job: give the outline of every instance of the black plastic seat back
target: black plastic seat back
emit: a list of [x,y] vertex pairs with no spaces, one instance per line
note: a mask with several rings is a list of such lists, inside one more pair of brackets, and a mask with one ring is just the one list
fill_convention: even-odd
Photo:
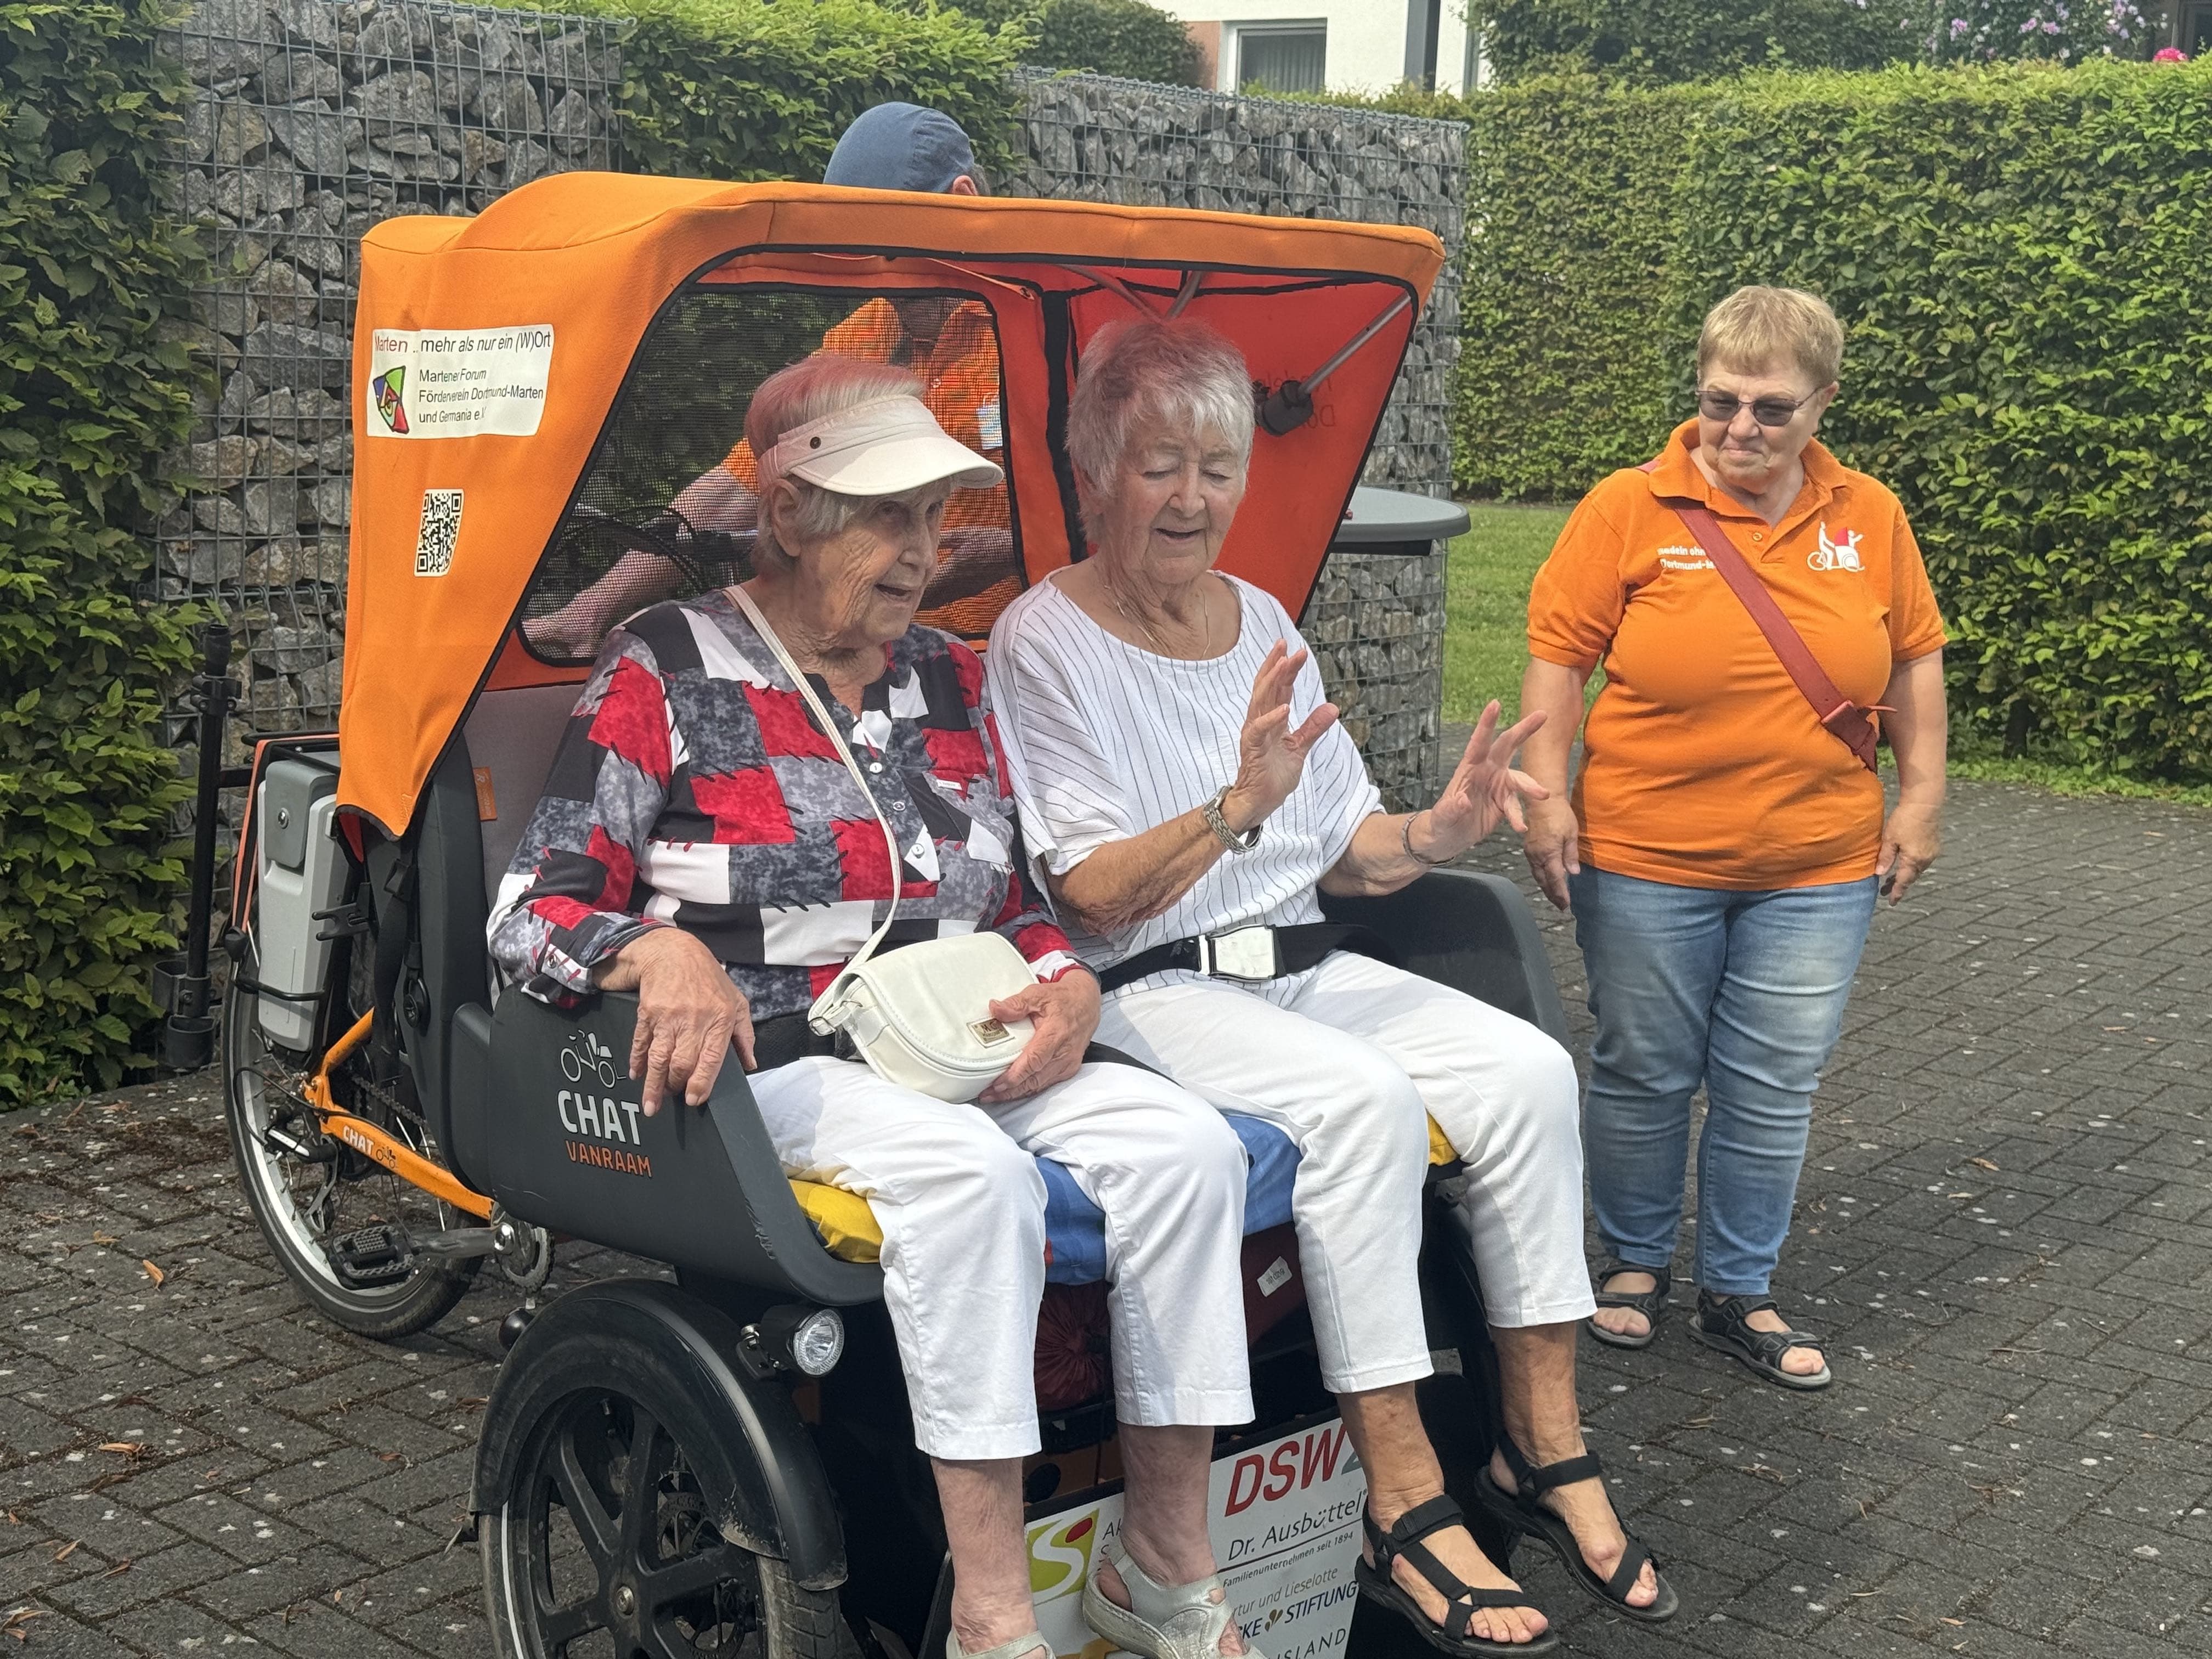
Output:
[[879,1269],[831,1257],[797,1202],[740,1069],[726,1065],[707,1105],[695,1109],[677,1097],[649,1118],[641,1110],[639,1085],[626,1076],[636,1011],[635,995],[607,993],[568,1012],[520,994],[507,994],[488,1021],[478,1008],[463,1011],[464,1073],[483,1066],[479,1095],[497,1132],[488,1138],[483,1173],[489,1193],[521,1219],[708,1277],[829,1305],[873,1301],[882,1294]]
[[880,1297],[880,1271],[830,1256],[792,1193],[740,1071],[727,1066],[706,1109],[673,1103],[648,1120],[626,1073],[636,1008],[634,996],[605,994],[567,1012],[521,995],[504,995],[492,1012],[485,928],[491,901],[540,796],[579,688],[572,685],[485,692],[434,772],[415,846],[415,915],[420,962],[401,982],[407,1048],[428,1123],[455,1174],[524,1221],[706,1276],[824,1304],[854,1304]]
[[478,1191],[484,1131],[483,1120],[467,1109],[458,1110],[453,1073],[453,1018],[460,1007],[489,1001],[489,972],[483,933],[486,908],[475,795],[465,748],[457,738],[433,772],[414,840],[411,878],[396,880],[392,872],[398,853],[386,843],[374,849],[368,874],[380,890],[380,929],[394,922],[386,896],[396,885],[408,896],[404,905],[415,936],[397,998],[398,1028],[428,1128],[454,1173]]
[[[411,916],[416,950],[402,980],[398,1000],[403,1036],[426,1120],[454,1174],[482,1191],[491,1127],[473,1070],[466,1090],[456,1074],[456,1016],[472,1005],[488,1012],[492,1000],[484,927],[501,878],[539,797],[580,687],[565,684],[483,692],[432,773],[415,840]],[[384,882],[398,854],[385,847],[371,877]]]
[[1455,868],[1430,872],[1396,893],[1381,897],[1346,898],[1323,894],[1321,904],[1330,921],[1364,925],[1391,942],[1406,969],[1445,984],[1538,1026],[1564,1045],[1569,1041],[1566,1022],[1541,933],[1517,887],[1500,876]]
[[477,811],[483,890],[488,905],[496,901],[499,887],[530,817],[541,798],[558,745],[582,688],[575,683],[489,690],[480,694],[463,728]]

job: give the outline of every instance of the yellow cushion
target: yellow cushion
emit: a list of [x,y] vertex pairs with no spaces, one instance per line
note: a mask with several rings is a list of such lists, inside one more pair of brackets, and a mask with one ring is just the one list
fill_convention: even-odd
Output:
[[[811,1221],[830,1254],[848,1261],[871,1263],[878,1261],[883,1236],[879,1224],[867,1201],[859,1195],[826,1184],[795,1179],[789,1182],[799,1205]],[[1439,1165],[1454,1162],[1458,1155],[1431,1117],[1427,1120],[1430,1164]]]
[[830,1254],[847,1261],[870,1263],[878,1261],[883,1237],[881,1228],[867,1201],[860,1195],[825,1184],[794,1179],[789,1182],[795,1198],[811,1221]]

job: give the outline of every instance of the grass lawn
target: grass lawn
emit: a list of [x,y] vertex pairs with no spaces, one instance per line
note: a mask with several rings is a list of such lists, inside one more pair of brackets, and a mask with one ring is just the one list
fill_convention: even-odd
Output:
[[1443,717],[1448,720],[1473,722],[1490,697],[1501,699],[1509,712],[1516,708],[1524,663],[1527,597],[1534,573],[1546,558],[1569,513],[1565,507],[1477,504],[1468,506],[1473,526],[1449,549],[1447,578],[1447,625],[1443,678]]
[[[1498,697],[1510,718],[1516,707],[1525,653],[1526,603],[1530,584],[1569,514],[1566,507],[1469,503],[1471,529],[1449,548],[1443,713],[1445,720],[1473,722],[1488,698]],[[2212,787],[2135,781],[2032,759],[2008,759],[1960,745],[1955,730],[1949,773],[1955,778],[2030,784],[2063,794],[2154,798],[2212,807]],[[1590,678],[1589,696],[1594,697],[1602,678],[1601,671]]]

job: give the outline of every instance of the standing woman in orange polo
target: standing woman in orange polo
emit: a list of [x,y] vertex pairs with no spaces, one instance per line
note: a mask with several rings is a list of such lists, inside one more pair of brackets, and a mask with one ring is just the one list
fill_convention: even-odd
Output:
[[[1942,621],[1904,511],[1887,488],[1839,464],[1814,435],[1838,388],[1844,330],[1824,301],[1793,289],[1741,288],[1708,313],[1698,347],[1698,416],[1678,428],[1654,463],[1612,474],[1581,501],[1533,586],[1522,713],[1547,713],[1522,764],[1553,795],[1528,805],[1525,853],[1550,901],[1574,912],[1595,1027],[1583,1132],[1596,1229],[1605,1249],[1591,1334],[1619,1347],[1649,1346],[1667,1297],[1681,1217],[1692,1095],[1704,1085],[1709,1109],[1698,1148],[1695,1335],[1779,1386],[1815,1389],[1832,1380],[1819,1339],[1791,1329],[1767,1291],[1789,1227],[1818,1078],[1833,1048],[1877,896],[1899,900],[1938,853],[1946,749]],[[1586,720],[1583,763],[1570,799],[1567,772],[1589,674],[1601,663],[1607,677]],[[1901,788],[1886,816],[1873,744],[1875,719],[1894,751]]]

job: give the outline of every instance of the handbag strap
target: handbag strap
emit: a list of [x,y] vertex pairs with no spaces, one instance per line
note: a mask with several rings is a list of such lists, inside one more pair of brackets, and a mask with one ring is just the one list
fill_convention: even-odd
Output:
[[879,947],[895,921],[902,893],[902,854],[890,822],[830,712],[750,594],[738,584],[728,589],[761,638],[768,645],[810,708],[877,817],[883,832],[890,863],[893,892],[890,909],[872,935],[818,996],[808,1012],[809,1025],[824,1036],[840,1023],[826,1014],[848,982]]
[[1823,726],[1844,743],[1869,771],[1879,775],[1875,727],[1869,712],[1842,695],[1768,589],[1726,535],[1717,519],[1705,505],[1687,499],[1665,498],[1751,617]]

